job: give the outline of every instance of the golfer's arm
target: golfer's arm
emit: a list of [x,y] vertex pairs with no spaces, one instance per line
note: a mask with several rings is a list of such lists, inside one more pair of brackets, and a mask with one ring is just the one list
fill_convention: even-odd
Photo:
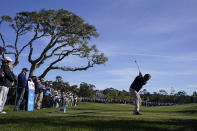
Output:
[[139,72],[139,76],[143,77],[141,76],[143,76],[141,72]]

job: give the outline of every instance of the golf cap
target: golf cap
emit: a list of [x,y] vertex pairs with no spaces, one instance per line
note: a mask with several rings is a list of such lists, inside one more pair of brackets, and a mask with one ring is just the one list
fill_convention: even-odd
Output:
[[5,57],[5,60],[10,62],[14,61],[9,57]]
[[0,52],[5,52],[6,51],[5,48],[4,48],[0,46]]
[[29,71],[27,68],[23,68],[22,70]]

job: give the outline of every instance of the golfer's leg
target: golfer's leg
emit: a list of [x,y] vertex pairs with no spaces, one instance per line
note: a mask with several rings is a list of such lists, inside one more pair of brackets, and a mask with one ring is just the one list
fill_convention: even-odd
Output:
[[137,92],[135,90],[131,89],[130,90],[131,95],[132,94],[134,101],[135,108],[134,109],[134,115],[137,111],[137,104],[138,106],[137,102],[138,104]]
[[139,97],[139,104],[141,107],[142,101],[140,95],[138,93]]
[[139,94],[137,92],[136,96],[137,94],[137,110],[136,108],[137,112],[139,112],[140,107],[141,103],[141,98]]

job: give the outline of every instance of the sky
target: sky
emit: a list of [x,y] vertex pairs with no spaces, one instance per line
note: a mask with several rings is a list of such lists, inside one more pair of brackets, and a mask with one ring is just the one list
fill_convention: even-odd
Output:
[[[72,85],[78,85],[83,82],[96,85],[96,89],[102,90],[111,87],[116,89],[129,91],[130,85],[138,74],[138,69],[135,60],[138,62],[140,69],[143,74],[149,73],[152,77],[143,88],[152,93],[163,89],[170,93],[173,88],[175,92],[184,91],[190,96],[194,91],[197,91],[197,38],[197,19],[196,15],[197,9],[197,0],[71,0],[22,0],[15,1],[11,0],[0,0],[0,16],[4,15],[15,16],[17,12],[24,11],[39,11],[42,9],[60,9],[62,8],[78,15],[88,23],[95,26],[100,36],[96,39],[91,39],[90,44],[96,44],[97,48],[107,56],[109,60],[105,65],[98,65],[86,71],[69,72],[57,71],[52,71],[48,73],[45,79],[48,80],[55,80],[56,76],[62,76],[63,80],[70,83]],[[14,69],[15,74],[19,74],[23,66],[29,66],[28,64],[23,63]],[[63,65],[70,63],[78,63],[74,59],[69,58],[59,64]],[[14,39],[12,35],[6,35],[6,39],[10,42]],[[8,30],[1,26],[0,26],[0,30]],[[25,53],[21,59],[25,61]],[[42,68],[35,73],[38,75]]]

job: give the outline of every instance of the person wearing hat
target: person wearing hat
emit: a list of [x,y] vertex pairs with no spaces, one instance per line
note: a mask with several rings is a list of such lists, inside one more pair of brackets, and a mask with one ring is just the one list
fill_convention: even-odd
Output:
[[3,111],[5,103],[7,99],[7,95],[9,90],[9,86],[10,88],[14,83],[14,77],[11,71],[11,70],[10,66],[11,68],[10,62],[11,64],[12,60],[10,57],[5,57],[4,61],[1,67],[2,71],[3,71],[4,75],[1,79],[0,82],[1,86],[0,105],[0,111],[3,115],[4,114],[7,112]]
[[26,76],[26,75],[28,71],[28,70],[27,68],[23,68],[21,72],[18,76],[18,86],[17,91],[16,104],[14,110],[15,111],[19,111],[20,109],[21,103],[23,107],[24,110],[26,106],[25,102],[27,101],[24,99],[25,91],[26,93],[28,88],[27,85],[28,87],[28,82]]

